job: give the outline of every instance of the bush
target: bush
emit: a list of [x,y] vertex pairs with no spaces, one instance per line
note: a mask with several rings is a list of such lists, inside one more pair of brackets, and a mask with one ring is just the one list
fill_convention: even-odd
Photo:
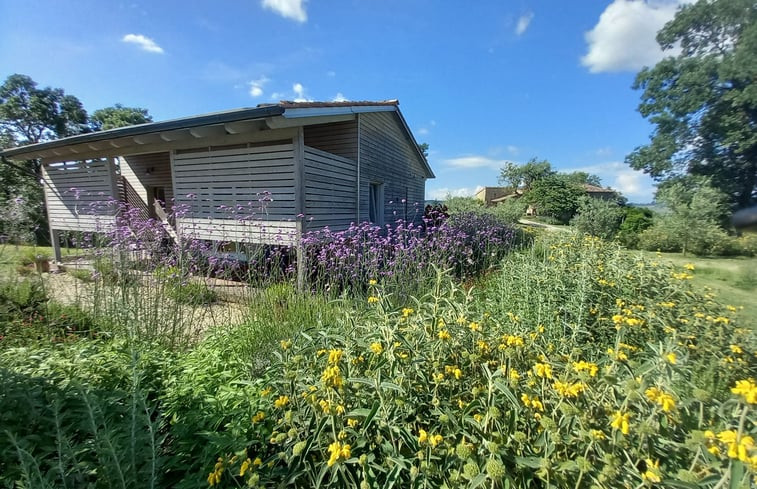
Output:
[[639,241],[639,235],[645,230],[652,226],[653,222],[653,213],[650,209],[639,207],[629,207],[623,207],[624,214],[618,232],[618,238],[622,244],[630,248],[637,248]]
[[[673,480],[712,486],[732,481],[747,485],[755,470],[754,447],[745,441],[741,453],[728,443],[757,434],[756,419],[749,409],[757,389],[752,378],[757,372],[754,335],[746,328],[739,328],[735,308],[724,307],[690,288],[690,271],[630,258],[600,241],[568,239],[544,243],[545,254],[510,258],[522,268],[492,279],[484,299],[438,280],[436,290],[401,309],[391,308],[381,287],[372,285],[368,312],[322,332],[305,334],[280,343],[279,358],[266,373],[263,385],[248,402],[258,410],[252,421],[239,419],[246,430],[233,448],[218,451],[218,458],[206,468],[212,486],[371,487],[468,487],[479,484],[515,487],[580,487],[589,481],[598,487],[639,486]],[[742,463],[740,472],[731,470],[734,463]]]
[[571,220],[571,224],[581,233],[606,239],[611,239],[615,236],[619,229],[623,211],[617,203],[594,198],[587,196],[583,196],[579,201],[579,205],[576,216]]

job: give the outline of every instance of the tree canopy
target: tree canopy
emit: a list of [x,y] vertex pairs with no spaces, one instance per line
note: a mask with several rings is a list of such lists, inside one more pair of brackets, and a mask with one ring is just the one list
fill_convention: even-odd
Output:
[[520,165],[508,161],[501,171],[499,181],[513,188],[522,188],[528,191],[535,181],[554,175],[556,172],[552,170],[550,162],[546,160],[539,160],[532,158],[527,163]]
[[87,113],[79,99],[71,95],[66,95],[63,89],[47,87],[39,89],[36,82],[26,75],[15,74],[8,77],[0,87],[0,127],[7,144],[28,144],[77,134],[89,130]]
[[93,112],[90,118],[90,125],[95,130],[106,130],[121,127],[152,122],[152,118],[148,113],[148,109],[126,107],[118,103],[113,106],[97,110]]
[[742,207],[750,205],[757,197],[757,88],[754,83],[757,78],[757,8],[753,0],[700,0],[695,3],[682,6],[673,20],[666,24],[658,34],[657,41],[664,50],[672,54],[653,67],[644,69],[638,74],[633,88],[643,90],[638,111],[655,126],[649,144],[637,148],[625,159],[630,166],[646,172],[659,181],[687,174],[710,177],[711,185],[727,194],[733,206]]

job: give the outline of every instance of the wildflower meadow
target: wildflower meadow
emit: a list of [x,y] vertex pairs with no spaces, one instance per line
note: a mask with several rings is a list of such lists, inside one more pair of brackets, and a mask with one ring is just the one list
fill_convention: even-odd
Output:
[[[5,487],[324,487],[533,488],[749,487],[757,482],[757,345],[754,322],[726,298],[694,283],[698,267],[628,251],[616,243],[574,233],[537,233],[484,213],[454,215],[448,219],[400,221],[383,228],[358,223],[343,231],[322,230],[305,236],[306,281],[297,291],[295,255],[290,247],[168,239],[162,225],[128,209],[118,213],[120,225],[108,233],[68,237],[92,260],[92,269],[70,271],[74,300],[59,304],[48,280],[35,273],[3,272],[0,353],[0,486]],[[239,313],[233,318],[216,313],[222,299],[212,282],[227,279],[246,285],[234,300]]]

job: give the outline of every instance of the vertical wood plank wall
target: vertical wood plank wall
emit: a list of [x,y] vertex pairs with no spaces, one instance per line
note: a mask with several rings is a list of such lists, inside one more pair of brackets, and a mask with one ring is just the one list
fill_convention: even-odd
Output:
[[342,230],[348,228],[351,222],[356,222],[355,205],[357,165],[354,160],[338,156],[321,150],[306,146],[304,154],[305,172],[305,193],[307,225],[307,231],[327,226],[334,230]]
[[117,198],[114,194],[115,178],[111,159],[86,162],[68,162],[43,165],[44,189],[50,228],[56,230],[83,231],[105,231],[113,224],[116,207],[107,203]]
[[[397,219],[418,220],[422,217],[425,194],[425,173],[414,145],[406,136],[395,112],[360,113],[360,221],[368,221],[369,199],[369,187],[371,183],[384,183],[384,214],[386,223],[391,223]],[[402,199],[406,199],[406,203],[402,204]]]

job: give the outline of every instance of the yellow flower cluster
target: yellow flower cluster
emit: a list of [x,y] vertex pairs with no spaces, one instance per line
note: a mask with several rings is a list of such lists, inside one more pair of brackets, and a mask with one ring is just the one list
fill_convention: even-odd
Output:
[[671,412],[675,407],[675,401],[673,397],[668,393],[656,387],[649,387],[645,392],[646,397],[651,401],[659,404],[664,412]]
[[343,379],[341,375],[341,371],[338,365],[333,365],[327,367],[322,373],[321,380],[326,387],[333,387],[338,389],[343,386]]
[[499,350],[503,350],[509,347],[519,347],[524,346],[524,338],[520,336],[506,334],[501,337],[500,341]]
[[595,377],[598,372],[598,367],[595,363],[588,362],[581,360],[582,361],[572,363],[573,370],[578,373],[584,372],[588,372],[591,377]]
[[586,390],[586,385],[582,382],[568,383],[559,381],[555,381],[553,385],[555,391],[563,397],[567,397],[574,398]]
[[709,452],[715,455],[720,455],[720,449],[715,442],[718,442],[727,447],[727,456],[733,459],[737,459],[749,465],[753,471],[757,471],[757,450],[753,437],[748,435],[740,436],[735,430],[724,430],[715,435],[712,431],[708,430],[704,434],[710,443]]
[[443,329],[439,331],[437,337],[441,340],[449,340],[451,337],[450,333],[445,329]]
[[430,435],[423,429],[419,429],[418,442],[421,444],[427,443],[433,448],[437,447],[443,440],[442,435],[438,434]]
[[462,370],[455,365],[447,365],[449,366],[445,366],[445,373],[452,375],[457,379],[461,379],[463,374]]
[[686,272],[681,272],[679,273],[674,273],[673,272],[672,277],[677,280],[691,280],[694,276]]
[[367,300],[368,303],[370,304],[377,303],[379,302],[379,298],[375,296],[369,296]]
[[286,395],[281,395],[279,398],[274,401],[274,406],[277,408],[282,408],[289,404],[290,400],[288,396]]
[[330,467],[342,460],[348,459],[351,455],[351,448],[349,444],[343,444],[339,441],[335,441],[329,445],[328,451],[330,455],[327,464]]
[[224,471],[224,459],[221,457],[219,457],[214,467],[214,470],[210,472],[208,476],[207,481],[210,486],[213,486],[221,482],[221,477]]
[[280,346],[282,350],[286,350],[290,348],[292,345],[292,341],[290,340],[281,340],[280,345]]
[[619,410],[614,413],[611,418],[611,426],[612,428],[620,430],[624,435],[628,435],[630,432],[630,425],[631,413],[625,413]]
[[525,393],[521,394],[521,400],[526,407],[530,407],[536,411],[544,412],[544,406],[542,402],[536,396],[532,397]]
[[258,411],[252,418],[252,422],[254,423],[258,423],[264,420],[266,416],[264,412],[262,411]]
[[750,404],[757,404],[757,383],[755,383],[755,380],[750,378],[751,379],[737,381],[735,386],[731,390],[732,393],[743,397],[744,401]]
[[550,365],[545,363],[536,363],[533,367],[534,372],[538,377],[550,379],[552,378],[552,369]]
[[481,327],[480,323],[476,322],[470,322],[468,326],[469,326],[470,330],[476,332],[481,331]]
[[374,354],[379,355],[383,352],[384,349],[381,343],[377,342],[373,342],[370,346],[370,349]]
[[651,483],[655,484],[661,482],[661,472],[659,468],[659,461],[654,461],[650,459],[645,459],[646,470],[642,474],[642,479]]

